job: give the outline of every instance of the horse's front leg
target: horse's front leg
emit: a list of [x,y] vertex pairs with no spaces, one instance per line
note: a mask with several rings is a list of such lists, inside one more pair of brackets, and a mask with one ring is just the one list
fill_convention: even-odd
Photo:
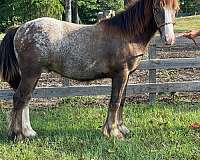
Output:
[[119,129],[124,135],[129,133],[130,132],[126,126],[124,125],[123,120],[123,110],[126,97],[126,90],[128,81],[127,80],[126,86],[123,93],[122,98],[120,105],[118,116],[118,125]]
[[120,130],[119,125],[119,115],[120,106],[123,94],[128,80],[128,76],[129,74],[127,70],[123,70],[115,75],[112,80],[112,89],[111,98],[108,110],[107,117],[105,124],[103,126],[102,131],[104,135],[108,137],[113,136],[114,136],[120,139],[121,138],[123,138],[123,134]]

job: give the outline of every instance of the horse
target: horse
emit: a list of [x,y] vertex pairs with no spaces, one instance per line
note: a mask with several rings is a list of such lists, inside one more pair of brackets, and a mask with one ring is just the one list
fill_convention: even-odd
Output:
[[10,119],[8,129],[8,136],[14,139],[23,139],[27,137],[33,137],[37,135],[31,126],[29,115],[29,110],[28,103],[32,96],[33,91],[41,74],[44,70],[56,72],[62,76],[71,79],[82,81],[94,80],[104,78],[108,78],[112,79],[112,87],[111,96],[106,119],[102,127],[102,134],[108,137],[115,137],[119,139],[123,138],[129,132],[128,128],[124,125],[123,118],[123,108],[125,100],[126,91],[129,75],[136,70],[151,38],[159,31],[164,44],[173,45],[175,38],[173,28],[175,21],[175,14],[179,7],[177,0],[138,0],[131,5],[125,10],[110,19],[106,19],[93,25],[82,25],[70,23],[46,17],[36,19],[25,23],[18,27],[9,28],[2,42],[0,48],[0,68],[1,76],[4,81],[8,82],[15,92],[13,96],[13,107],[10,114]]

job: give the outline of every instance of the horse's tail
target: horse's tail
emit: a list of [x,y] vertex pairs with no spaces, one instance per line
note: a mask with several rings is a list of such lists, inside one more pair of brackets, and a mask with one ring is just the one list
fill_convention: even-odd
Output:
[[0,69],[1,79],[9,83],[12,88],[16,90],[18,87],[21,80],[21,78],[19,66],[18,62],[14,48],[14,37],[19,27],[12,27],[11,29],[10,27],[6,33],[6,34],[1,42],[0,47]]

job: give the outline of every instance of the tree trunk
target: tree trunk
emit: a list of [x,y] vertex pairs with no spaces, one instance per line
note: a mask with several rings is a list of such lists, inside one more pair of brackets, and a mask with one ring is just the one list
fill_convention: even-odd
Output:
[[72,22],[75,23],[79,24],[79,20],[78,9],[78,3],[77,5],[78,1],[79,0],[73,0],[72,11]]
[[65,21],[70,22],[72,22],[72,8],[71,4],[72,0],[65,0]]

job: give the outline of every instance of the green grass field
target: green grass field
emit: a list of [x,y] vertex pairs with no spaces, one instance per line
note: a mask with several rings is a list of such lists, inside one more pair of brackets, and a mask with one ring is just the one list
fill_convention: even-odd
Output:
[[[41,109],[32,109],[31,112],[32,125],[39,135],[34,139],[16,143],[7,139],[6,134],[6,120],[7,110],[1,108],[0,115],[0,159],[5,160],[22,160],[37,159],[41,160],[45,159],[52,160],[58,159],[75,160],[118,160],[129,160],[170,159],[200,159],[200,129],[190,129],[188,126],[193,123],[200,123],[200,104],[189,104],[173,103],[175,104],[158,103],[154,105],[142,104],[127,104],[124,113],[125,123],[132,132],[123,140],[117,140],[113,138],[109,139],[102,136],[99,128],[104,120],[107,110],[105,104],[100,104],[96,107],[96,98],[82,98],[69,98],[60,104],[58,108]],[[83,103],[77,103],[80,99]]]
[[177,32],[181,32],[190,30],[195,29],[200,29],[200,15],[196,16],[192,16],[188,17],[177,18],[175,27],[175,31]]

